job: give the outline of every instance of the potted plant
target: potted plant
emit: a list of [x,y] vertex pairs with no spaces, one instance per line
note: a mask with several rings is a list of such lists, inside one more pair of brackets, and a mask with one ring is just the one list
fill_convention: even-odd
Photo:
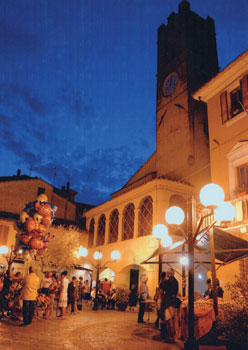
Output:
[[119,311],[125,311],[128,305],[129,299],[129,291],[127,287],[123,286],[118,286],[116,290],[116,306]]
[[216,324],[218,339],[226,345],[227,350],[233,350],[235,349],[244,350],[248,348],[248,338],[247,334],[248,324],[248,296],[247,292],[248,288],[248,280],[242,280],[237,278],[234,284],[227,283],[226,288],[230,289],[231,295],[231,302],[224,302],[219,304],[219,314],[217,318],[217,326]]

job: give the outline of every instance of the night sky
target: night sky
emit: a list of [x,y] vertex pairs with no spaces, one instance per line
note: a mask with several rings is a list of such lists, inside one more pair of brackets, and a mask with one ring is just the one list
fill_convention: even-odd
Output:
[[[19,167],[23,174],[41,177],[47,182],[60,188],[69,181],[72,188],[78,192],[76,201],[92,204],[98,204],[110,198],[110,194],[121,188],[135,172],[151,155],[155,150],[155,123],[157,28],[163,23],[167,24],[167,18],[172,11],[177,12],[180,0],[0,0],[0,74],[1,80],[0,97],[0,176],[14,175]],[[219,63],[221,69],[248,48],[247,0],[191,0],[191,9],[204,18],[210,16],[215,20]]]

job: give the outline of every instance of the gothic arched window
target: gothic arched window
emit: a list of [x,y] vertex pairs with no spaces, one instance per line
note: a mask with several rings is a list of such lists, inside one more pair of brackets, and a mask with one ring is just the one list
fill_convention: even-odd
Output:
[[99,218],[98,225],[98,231],[96,245],[99,246],[104,244],[105,240],[105,234],[106,218],[104,214]]
[[118,238],[118,234],[119,218],[119,213],[117,209],[114,209],[111,214],[110,216],[109,227],[109,243],[112,243],[117,242]]
[[152,234],[153,222],[153,202],[152,197],[148,196],[149,197],[144,198],[141,203],[139,208],[139,212],[138,231],[138,236],[144,236]]
[[89,233],[88,246],[89,248],[93,247],[94,235],[95,224],[95,220],[93,219],[92,218],[90,222]]
[[131,202],[130,204],[128,204],[124,211],[123,216],[123,237],[122,235],[123,240],[127,240],[133,238],[134,232],[134,216],[135,218],[134,210],[134,206]]

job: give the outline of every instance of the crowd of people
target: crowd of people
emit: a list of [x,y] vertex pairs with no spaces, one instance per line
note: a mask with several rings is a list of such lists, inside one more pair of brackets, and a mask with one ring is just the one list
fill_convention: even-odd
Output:
[[[177,322],[178,318],[178,311],[184,298],[179,297],[179,293],[178,282],[174,275],[175,271],[171,267],[166,272],[162,272],[160,278],[159,284],[156,290],[155,295],[152,300],[149,295],[149,292],[147,284],[148,279],[145,275],[140,286],[138,296],[139,304],[138,323],[144,323],[144,315],[146,308],[146,303],[148,307],[150,305],[145,302],[153,300],[156,302],[157,316],[155,323],[155,328],[160,329],[161,337],[165,342],[169,343],[173,343],[176,335]],[[213,299],[213,288],[211,279],[206,280],[207,289],[202,297],[198,292],[196,298]],[[217,287],[216,292],[218,298],[223,298],[224,291],[220,286],[218,278],[217,281]]]
[[31,325],[33,316],[42,317],[47,320],[50,320],[53,314],[55,303],[57,301],[56,315],[59,320],[64,320],[67,313],[74,314],[78,313],[82,307],[83,303],[92,307],[96,298],[101,309],[109,309],[114,310],[116,302],[116,289],[112,282],[105,279],[98,289],[97,296],[95,286],[92,290],[88,280],[83,281],[82,275],[78,278],[74,275],[69,283],[67,275],[67,270],[61,273],[60,278],[54,273],[47,271],[41,281],[36,274],[34,267],[30,266],[28,275],[24,278],[20,271],[14,274],[13,271],[7,271],[5,275],[0,278],[0,318],[9,317],[14,320],[23,320],[23,326]]
[[[105,278],[103,283],[99,284],[96,296],[96,286],[91,291],[91,286],[88,280],[83,281],[82,277],[72,276],[70,283],[67,276],[67,271],[62,272],[59,279],[56,273],[46,272],[44,278],[40,280],[36,275],[34,267],[30,266],[28,275],[24,278],[20,272],[15,273],[7,271],[4,277],[0,277],[0,318],[6,317],[10,317],[14,320],[23,320],[22,326],[26,326],[31,324],[34,315],[45,319],[50,320],[53,314],[55,303],[57,301],[56,315],[59,320],[64,320],[67,313],[74,314],[78,313],[82,308],[83,303],[92,307],[96,301],[99,308],[104,309],[115,310],[116,302],[116,289],[114,284]],[[175,335],[175,326],[174,321],[177,311],[180,307],[181,301],[178,297],[178,282],[174,275],[174,271],[171,267],[167,272],[161,272],[160,281],[153,299],[156,303],[157,313],[157,318],[155,323],[155,327],[160,329],[162,339],[169,343],[173,343]],[[146,308],[146,301],[151,300],[149,294],[147,283],[149,278],[145,275],[143,278],[138,292],[135,284],[132,284],[129,293],[129,310],[134,310],[139,301],[138,323],[145,323],[143,318]],[[204,294],[205,299],[213,298],[212,284],[210,279],[206,281],[207,289]],[[223,299],[223,291],[217,279],[217,296]]]

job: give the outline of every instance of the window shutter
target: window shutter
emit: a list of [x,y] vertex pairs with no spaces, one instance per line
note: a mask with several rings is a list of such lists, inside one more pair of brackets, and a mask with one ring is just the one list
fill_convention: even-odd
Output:
[[227,92],[225,91],[220,95],[221,111],[222,124],[226,123],[228,119],[228,111],[227,96]]
[[248,75],[247,75],[243,77],[240,81],[242,96],[242,102],[245,109],[247,109],[248,107]]
[[8,237],[9,227],[5,225],[0,225],[0,245],[7,245]]

